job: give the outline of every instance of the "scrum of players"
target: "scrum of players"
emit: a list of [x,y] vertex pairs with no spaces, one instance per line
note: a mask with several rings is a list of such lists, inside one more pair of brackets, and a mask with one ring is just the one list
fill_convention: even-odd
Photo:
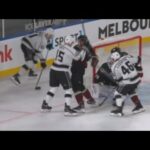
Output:
[[123,111],[125,99],[129,96],[134,104],[135,106],[132,111],[133,113],[137,113],[145,111],[144,110],[143,106],[136,91],[141,82],[141,79],[143,76],[142,68],[141,63],[141,58],[132,56],[127,53],[122,51],[119,47],[114,47],[111,51],[110,57],[109,57],[108,61],[103,64],[102,65],[97,72],[95,79],[95,84],[96,91],[98,91],[97,97],[104,95],[106,96],[111,94],[113,91],[113,105],[116,106],[116,109],[111,111],[110,115],[124,116]]
[[[126,99],[129,95],[131,99],[135,106],[131,112],[136,113],[143,112],[144,110],[143,106],[136,91],[140,84],[143,76],[141,62],[141,58],[139,57],[132,56],[127,53],[122,51],[119,47],[115,47],[111,50],[110,55],[107,61],[101,65],[97,72],[94,80],[93,89],[94,89],[92,93],[85,87],[83,79],[87,66],[87,62],[91,60],[91,66],[96,67],[99,61],[97,56],[94,51],[86,35],[82,35],[78,37],[77,43],[72,36],[66,36],[63,44],[60,45],[57,50],[55,59],[50,69],[49,83],[50,87],[45,96],[42,103],[41,108],[44,111],[51,111],[51,101],[54,97],[60,85],[64,88],[64,97],[65,101],[64,108],[64,115],[67,116],[77,115],[80,112],[85,112],[85,103],[83,97],[85,97],[89,105],[96,105],[95,96],[96,94],[96,98],[100,98],[103,96],[108,97],[111,93],[113,104],[116,108],[110,112],[111,115],[122,116],[124,115],[123,110]],[[46,68],[46,61],[42,55],[42,51],[45,47],[49,50],[53,49],[52,44],[54,33],[53,29],[50,28],[39,34],[28,36],[23,38],[21,44],[21,48],[23,52],[25,60],[25,64],[22,66],[22,69],[29,72],[28,75],[29,77],[37,76],[34,71],[33,66],[40,60],[42,68]],[[16,73],[11,79],[20,85],[20,73]],[[74,108],[71,108],[71,100],[74,93],[74,95],[78,105]]]
[[[50,110],[53,108],[49,104],[49,100],[53,98],[56,91],[60,83],[64,88],[65,92],[65,108],[64,110],[66,115],[75,115],[79,112],[85,112],[85,107],[83,97],[87,99],[88,104],[92,105],[96,103],[92,95],[88,89],[84,85],[83,78],[87,65],[87,61],[91,61],[91,66],[95,68],[98,63],[98,58],[94,52],[91,45],[88,40],[87,37],[82,35],[78,37],[78,43],[74,45],[74,41],[71,36],[66,36],[65,42],[63,46],[62,45],[57,49],[59,49],[54,63],[51,68],[52,73],[50,75],[50,87],[51,87],[43,101],[42,109],[46,110],[46,109]],[[143,77],[141,62],[141,57],[134,57],[125,52],[122,52],[119,47],[116,47],[111,50],[110,56],[107,62],[102,65],[97,72],[97,74],[94,80],[96,85],[102,88],[98,91],[98,96],[100,93],[108,95],[107,89],[112,89],[114,90],[108,90],[108,92],[113,92],[113,96],[114,106],[117,108],[109,113],[112,115],[123,116],[123,109],[125,100],[128,95],[131,99],[135,106],[132,112],[135,113],[143,112],[144,110],[140,100],[136,91],[141,81],[142,75]],[[71,109],[70,102],[72,96],[71,89],[73,90],[78,106]],[[69,55],[70,51],[72,53],[77,53],[76,57],[72,58]],[[66,82],[65,79],[65,75],[59,75],[59,71],[63,72],[65,69],[66,73]],[[65,68],[69,68],[70,66],[72,75],[70,76],[67,69]],[[55,80],[51,77],[54,76]],[[64,87],[65,84],[67,88]],[[80,58],[78,57],[80,54]],[[107,90],[103,90],[102,89],[106,89]],[[58,83],[52,83],[57,82]],[[55,69],[55,74],[54,72]]]

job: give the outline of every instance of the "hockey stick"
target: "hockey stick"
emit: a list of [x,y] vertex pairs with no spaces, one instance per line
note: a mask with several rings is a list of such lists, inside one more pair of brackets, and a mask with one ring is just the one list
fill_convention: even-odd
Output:
[[[38,86],[40,80],[43,72],[44,68],[42,68],[39,76],[35,86],[35,90],[40,90],[41,88],[42,87]],[[49,50],[47,50],[47,53],[45,59],[46,61],[49,53]]]
[[[106,98],[106,95],[101,103],[100,102],[98,106],[101,107],[110,96],[112,93],[110,93]],[[112,91],[113,93],[113,90]]]
[[108,98],[109,97],[104,97],[103,101],[101,103],[100,102],[98,106],[101,107]]
[[85,26],[84,27],[84,22],[82,20],[82,25],[83,35],[86,35]]

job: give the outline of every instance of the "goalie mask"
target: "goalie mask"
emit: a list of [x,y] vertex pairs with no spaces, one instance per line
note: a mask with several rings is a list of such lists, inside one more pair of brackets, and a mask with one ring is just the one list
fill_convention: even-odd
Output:
[[120,59],[121,56],[119,52],[115,52],[111,53],[111,57],[110,55],[111,61],[112,63],[115,62]]

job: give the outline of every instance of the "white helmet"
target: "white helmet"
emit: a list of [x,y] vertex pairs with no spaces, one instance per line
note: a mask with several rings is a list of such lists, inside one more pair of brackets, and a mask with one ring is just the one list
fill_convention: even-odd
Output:
[[110,60],[117,61],[119,59],[120,59],[121,56],[120,53],[116,52],[113,52],[110,57],[112,59]]
[[66,36],[64,42],[66,43],[64,44],[69,44],[69,45],[74,43],[75,41],[75,40],[72,36],[68,35],[70,36]]
[[54,34],[54,30],[51,28],[47,28],[44,32],[44,34],[48,34],[53,36]]

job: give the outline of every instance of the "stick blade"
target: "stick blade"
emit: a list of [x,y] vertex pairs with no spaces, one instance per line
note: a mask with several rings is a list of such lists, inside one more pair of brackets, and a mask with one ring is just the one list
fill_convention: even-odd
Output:
[[40,86],[36,86],[35,89],[36,90],[41,90],[41,87]]

